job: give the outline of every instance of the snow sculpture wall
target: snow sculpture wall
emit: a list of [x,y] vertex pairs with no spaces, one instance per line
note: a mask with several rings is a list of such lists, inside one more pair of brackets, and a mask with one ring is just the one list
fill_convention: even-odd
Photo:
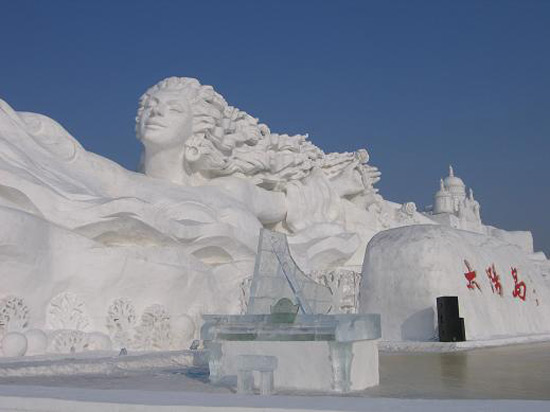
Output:
[[436,297],[441,296],[459,296],[460,316],[465,318],[467,340],[545,333],[550,333],[550,290],[528,254],[518,247],[484,235],[454,229],[444,226],[418,225],[393,229],[379,233],[370,242],[365,255],[365,263],[363,268],[360,301],[360,313],[380,313],[382,322],[382,338],[386,340],[436,340]]
[[[148,90],[141,100],[136,126],[138,138],[144,143],[143,170],[150,176],[129,172],[111,161],[86,151],[60,124],[43,115],[16,111],[0,99],[0,221],[4,229],[0,234],[0,260],[3,270],[0,299],[14,294],[27,303],[28,326],[47,333],[49,351],[85,350],[98,345],[88,343],[91,337],[107,335],[115,348],[178,348],[193,335],[202,313],[237,313],[243,306],[240,283],[252,275],[259,231],[264,225],[289,235],[288,240],[294,258],[305,272],[360,267],[363,248],[379,229],[426,219],[412,209],[385,202],[374,187],[381,173],[369,164],[367,151],[326,154],[302,135],[275,134],[251,116],[231,106],[209,86],[202,86],[194,79],[170,77]],[[154,304],[163,306],[163,322],[144,315]],[[167,336],[174,324],[190,330]]]
[[[2,270],[0,338],[13,329],[32,328],[47,331],[49,351],[79,350],[92,347],[75,341],[98,332],[111,334],[116,346],[137,349],[135,325],[118,328],[105,321],[109,307],[116,299],[126,298],[134,302],[136,317],[153,304],[163,304],[171,318],[195,331],[192,319],[200,318],[201,313],[238,311],[239,282],[252,271],[260,223],[242,204],[215,187],[187,188],[127,171],[108,160],[87,152],[57,123],[43,115],[16,112],[0,99],[0,219],[3,229],[0,234],[0,259]],[[169,342],[172,348],[181,349],[185,339]],[[26,303],[21,305],[13,304],[8,296],[16,296]],[[186,322],[180,322],[181,316],[188,316]],[[188,332],[179,334],[188,339]]]
[[[436,224],[430,217],[417,212],[414,203],[398,204],[384,200],[375,187],[381,173],[369,163],[368,151],[326,154],[303,135],[277,134],[248,114],[233,107],[211,88],[189,78],[168,78],[151,87],[141,99],[136,126],[137,136],[144,143],[143,174],[130,172],[111,161],[86,151],[58,122],[40,114],[16,111],[0,99],[0,246],[1,281],[0,288],[0,339],[10,333],[24,334],[31,328],[43,347],[43,332],[47,337],[47,350],[59,352],[104,347],[181,349],[200,326],[201,313],[236,313],[245,309],[249,285],[244,281],[252,275],[260,230],[265,228],[286,234],[290,251],[302,273],[332,289],[334,311],[354,312],[357,299],[357,278],[348,274],[359,271],[367,242],[381,230],[421,223]],[[488,233],[529,250],[529,234],[505,232],[483,226]],[[540,255],[535,262],[539,272],[550,273],[550,262]]]

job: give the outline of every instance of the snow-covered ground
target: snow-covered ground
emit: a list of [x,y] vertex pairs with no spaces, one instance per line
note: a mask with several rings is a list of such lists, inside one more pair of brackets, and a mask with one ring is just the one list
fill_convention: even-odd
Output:
[[126,371],[131,371],[188,368],[196,366],[205,366],[207,362],[206,353],[202,351],[186,351],[144,352],[131,353],[124,356],[118,356],[116,352],[105,351],[101,352],[85,352],[69,355],[44,355],[27,357],[5,358],[0,361],[0,377],[27,377],[60,376],[97,375],[108,376]]
[[[107,354],[75,356],[71,359],[28,359],[16,362],[7,360],[0,363],[0,370],[12,370],[12,375],[0,377],[0,410],[51,411],[112,411],[180,410],[193,411],[230,410],[262,411],[303,410],[344,411],[435,410],[468,411],[491,410],[550,410],[550,343],[546,342],[447,352],[382,352],[380,358],[381,386],[347,396],[330,396],[308,393],[280,393],[270,397],[235,395],[235,382],[226,381],[224,386],[215,386],[209,383],[207,369],[200,352],[193,355],[188,351],[129,355],[121,358]],[[45,369],[48,362],[53,366],[48,374],[29,376],[28,369],[38,365]],[[107,373],[95,373],[87,364],[110,365]],[[54,370],[69,371],[81,367],[79,374],[54,374]],[[18,376],[13,371],[23,367],[28,371]]]
[[488,348],[510,345],[547,342],[550,342],[550,334],[532,334],[534,335],[506,337],[484,340],[475,340],[460,342],[419,341],[379,341],[379,350],[385,352],[452,352],[465,351],[473,349]]
[[389,412],[404,411],[421,412],[444,411],[454,412],[505,411],[548,411],[549,401],[493,400],[461,400],[451,399],[439,400],[371,398],[352,397],[272,396],[268,397],[220,394],[202,394],[187,392],[124,391],[120,390],[106,391],[76,389],[8,387],[10,397],[4,396],[5,388],[0,387],[0,411],[76,411],[80,412],[97,411],[143,412],[154,411],[218,412],[222,411],[269,412],[290,411],[294,412],[311,411],[350,411]]

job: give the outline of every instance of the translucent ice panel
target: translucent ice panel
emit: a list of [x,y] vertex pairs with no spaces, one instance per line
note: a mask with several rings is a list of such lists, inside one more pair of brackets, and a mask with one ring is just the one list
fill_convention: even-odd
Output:
[[282,298],[287,298],[300,305],[300,314],[326,314],[332,307],[332,295],[329,288],[315,282],[306,276],[299,268],[291,256],[285,235],[267,230],[262,228],[257,252],[254,274],[251,285],[250,298],[247,311],[248,314],[269,314],[272,306]]

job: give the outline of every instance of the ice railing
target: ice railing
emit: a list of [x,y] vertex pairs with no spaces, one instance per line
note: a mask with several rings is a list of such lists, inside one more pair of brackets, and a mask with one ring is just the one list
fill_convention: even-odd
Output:
[[223,340],[244,341],[327,341],[346,342],[379,339],[381,335],[380,314],[371,314],[353,315],[349,314],[331,315],[318,315],[298,315],[293,323],[274,323],[271,315],[203,315],[204,323],[201,332],[201,339],[209,341]]

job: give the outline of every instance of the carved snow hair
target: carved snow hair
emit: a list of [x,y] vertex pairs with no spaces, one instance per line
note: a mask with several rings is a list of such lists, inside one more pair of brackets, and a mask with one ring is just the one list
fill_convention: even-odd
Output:
[[49,340],[48,352],[59,353],[75,353],[85,351],[88,347],[88,341],[87,334],[79,330],[61,329],[62,330],[57,330],[52,333]]
[[161,350],[170,348],[172,341],[172,333],[171,328],[170,315],[163,305],[158,304],[154,304],[145,309],[141,317],[141,322],[137,329],[136,338],[136,345],[139,349],[146,350]]
[[202,85],[195,78],[177,77],[170,77],[162,80],[147,90],[140,98],[138,110],[136,118],[136,131],[139,136],[139,126],[147,101],[158,92],[162,90],[166,90],[175,91],[181,93],[183,97],[189,101],[193,112],[193,132],[203,134],[214,127],[216,123],[215,118],[222,118],[228,105],[224,98],[214,90],[212,86]]
[[13,332],[21,332],[27,328],[29,321],[29,310],[27,306],[21,298],[14,296],[8,296],[0,300],[0,336],[6,333]]
[[46,324],[49,329],[61,329],[86,330],[90,324],[90,319],[83,301],[76,295],[70,292],[63,292],[54,297],[49,303],[46,316]]
[[[260,124],[258,119],[228,104],[211,86],[201,85],[196,79],[181,77],[171,77],[161,81],[152,87],[141,97],[136,122],[136,131],[139,139],[145,138],[146,124],[155,107],[154,96],[164,91],[173,92],[190,106],[191,114],[185,113],[186,127],[181,127],[182,163],[175,159],[176,176],[181,174],[199,180],[233,175],[251,178],[252,183],[265,189],[279,191],[287,191],[289,182],[292,190],[296,183],[321,170],[326,178],[330,180],[333,187],[338,188],[335,193],[350,200],[354,197],[366,197],[361,202],[373,202],[372,198],[377,191],[373,186],[380,180],[380,173],[377,168],[367,164],[369,157],[365,150],[349,153],[337,153],[327,154],[308,140],[306,135],[290,135],[271,133],[266,125]],[[151,148],[145,139],[145,154],[171,149],[179,137],[171,135],[170,143],[155,142]],[[144,154],[141,170],[172,181],[175,177],[165,170],[148,171],[147,158]],[[293,230],[301,227],[291,223],[289,227]],[[155,168],[151,160],[150,167]]]
[[136,320],[136,313],[132,301],[126,298],[118,298],[112,302],[108,309],[106,325],[114,345],[121,347],[128,347],[131,343],[134,331]]

